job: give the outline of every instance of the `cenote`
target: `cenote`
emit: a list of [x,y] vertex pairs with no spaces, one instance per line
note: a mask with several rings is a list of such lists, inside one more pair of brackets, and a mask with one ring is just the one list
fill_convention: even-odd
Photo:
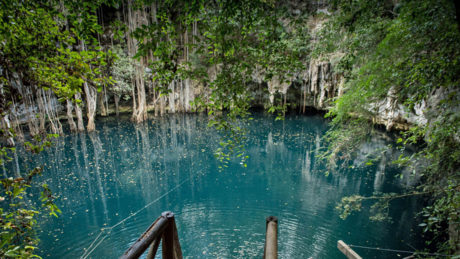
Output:
[[[221,163],[214,156],[214,151],[218,148],[220,135],[214,128],[207,128],[208,118],[207,114],[172,114],[137,124],[131,122],[128,117],[114,117],[98,118],[95,133],[71,133],[67,130],[65,135],[54,140],[54,146],[35,156],[19,148],[12,154],[13,164],[3,172],[6,177],[42,164],[46,170],[40,180],[46,182],[58,197],[56,203],[63,213],[57,218],[44,217],[39,230],[41,242],[39,255],[46,258],[118,258],[163,211],[174,211],[184,258],[262,258],[265,239],[265,218],[271,214],[279,218],[279,258],[345,258],[337,248],[337,240],[344,240],[347,244],[404,250],[424,249],[426,238],[421,233],[417,213],[423,206],[423,200],[412,197],[394,201],[391,206],[392,222],[375,222],[370,220],[369,207],[371,203],[365,203],[362,211],[342,220],[335,208],[343,196],[358,194],[370,196],[375,192],[401,192],[416,185],[416,179],[410,179],[410,173],[389,163],[401,153],[392,149],[372,166],[364,166],[367,152],[395,143],[393,137],[385,132],[362,146],[352,164],[355,168],[342,172],[330,172],[327,176],[325,166],[316,161],[317,150],[322,146],[321,140],[328,127],[323,115],[309,115],[287,114],[284,121],[275,121],[276,116],[265,112],[253,111],[246,144],[247,168],[237,159],[231,159],[226,169],[220,170]],[[396,258],[399,254],[371,250],[355,249],[363,258]],[[37,200],[39,193],[37,188],[27,198],[38,206]],[[401,172],[404,177],[393,177]],[[113,227],[110,233],[105,228]]]

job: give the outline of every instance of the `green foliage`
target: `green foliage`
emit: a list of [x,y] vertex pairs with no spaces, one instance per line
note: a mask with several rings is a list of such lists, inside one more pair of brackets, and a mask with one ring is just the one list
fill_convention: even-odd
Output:
[[[0,191],[0,202],[4,201],[9,205],[0,208],[0,257],[5,258],[41,258],[35,254],[39,241],[36,231],[39,224],[37,220],[38,215],[45,212],[57,217],[57,213],[62,213],[54,203],[54,197],[49,187],[45,183],[40,186],[42,190],[40,199],[42,203],[41,208],[35,208],[26,202],[26,197],[27,191],[34,184],[33,180],[36,176],[40,176],[43,171],[43,167],[37,167],[28,172],[15,178],[11,177],[10,178],[0,179],[0,183],[2,187]],[[44,147],[51,146],[50,139],[57,136],[51,134],[42,140],[40,136],[35,136],[33,143],[29,142],[25,143],[25,147],[33,153],[38,154]],[[7,156],[9,150],[14,151],[13,148],[2,147],[0,151],[0,161],[2,165],[12,160]]]
[[128,29],[126,25],[120,21],[118,20],[116,20],[111,23],[111,27],[113,28],[113,39],[115,40],[119,40],[121,41],[124,37],[126,31],[128,31]]
[[111,50],[115,56],[116,54],[117,58],[110,68],[110,72],[113,77],[116,81],[111,90],[118,94],[122,94],[124,92],[131,92],[133,88],[132,81],[133,76],[135,71],[134,62],[132,58],[125,54],[121,45],[116,45],[111,48]]
[[[58,96],[60,101],[67,99],[73,99],[74,94],[81,91],[81,87],[84,82],[90,83],[100,88],[105,84],[114,83],[111,78],[104,70],[115,58],[111,52],[103,53],[97,45],[94,35],[102,29],[97,23],[97,16],[93,15],[103,2],[95,1],[36,1],[28,0],[22,1],[8,0],[0,2],[0,86],[2,94],[0,100],[0,111],[3,123],[9,112],[12,98],[23,98],[11,87],[13,78],[19,78],[20,86],[32,92],[37,87],[46,90],[51,89]],[[60,212],[54,203],[55,198],[46,184],[40,185],[42,208],[35,208],[24,201],[28,190],[35,184],[33,180],[37,175],[41,175],[43,168],[35,168],[29,172],[14,178],[1,179],[0,200],[7,204],[0,209],[0,258],[31,258],[38,257],[34,252],[39,241],[36,232],[38,226],[37,217],[45,212],[57,217]],[[25,142],[25,148],[36,155],[46,147],[51,145],[50,139],[57,135],[40,136],[33,136],[33,142]],[[0,151],[0,161],[3,165],[11,160],[8,156],[8,148],[2,147]],[[77,52],[70,49],[77,43],[81,46],[86,45]],[[14,137],[14,131],[9,127],[9,135]]]
[[[422,182],[413,193],[399,194],[381,194],[371,197],[353,196],[344,198],[338,207],[344,218],[354,210],[360,210],[363,200],[374,199],[378,201],[372,207],[375,213],[372,219],[381,220],[386,219],[387,211],[393,199],[416,195],[430,194],[431,203],[423,212],[427,219],[423,225],[424,231],[432,230],[438,233],[446,233],[441,223],[457,224],[460,213],[460,200],[459,189],[460,183],[458,158],[460,147],[458,136],[460,125],[458,109],[460,103],[457,92],[460,81],[459,65],[460,61],[460,35],[455,17],[454,3],[448,0],[402,1],[395,6],[392,1],[361,0],[355,1],[346,1],[336,0],[335,10],[319,35],[320,41],[315,46],[315,55],[327,56],[331,57],[337,53],[343,53],[336,67],[336,72],[343,73],[347,80],[344,93],[335,103],[328,115],[333,118],[332,128],[327,134],[326,139],[329,143],[329,148],[323,152],[322,158],[327,159],[331,168],[336,168],[339,162],[346,162],[354,155],[353,151],[375,133],[372,120],[382,110],[381,106],[393,99],[393,110],[396,105],[403,105],[408,114],[412,114],[415,107],[424,107],[423,114],[429,121],[417,124],[399,140],[401,152],[409,144],[423,143],[420,151],[408,157],[402,155],[394,162],[422,176]],[[455,251],[460,249],[455,243],[446,248]]]
[[[238,157],[245,168],[248,157],[245,153],[246,125],[251,120],[248,110],[251,99],[250,85],[256,82],[276,80],[279,86],[295,81],[298,73],[307,69],[306,65],[311,58],[329,60],[333,63],[335,72],[344,76],[346,80],[342,96],[336,99],[327,116],[332,117],[332,127],[325,137],[329,147],[320,156],[328,161],[331,173],[341,166],[346,167],[355,154],[354,150],[376,133],[372,119],[382,112],[381,107],[390,99],[393,106],[403,105],[409,115],[416,108],[425,107],[423,112],[429,122],[416,125],[398,141],[401,151],[409,144],[423,143],[422,150],[409,157],[401,156],[395,163],[423,176],[422,184],[413,193],[395,194],[376,194],[372,197],[354,196],[344,198],[338,207],[344,219],[354,211],[362,210],[362,201],[376,200],[372,208],[375,220],[386,220],[392,199],[429,194],[434,199],[424,212],[427,217],[424,230],[438,231],[443,222],[459,224],[460,209],[459,146],[458,133],[460,129],[458,85],[459,87],[460,37],[453,1],[449,0],[401,0],[397,5],[391,0],[334,0],[330,9],[332,15],[316,14],[314,19],[326,19],[313,42],[306,21],[311,17],[306,8],[296,15],[290,13],[287,2],[260,0],[226,0],[204,1],[165,0],[156,2],[156,22],[136,28],[127,36],[127,26],[120,21],[112,22],[113,38],[121,42],[125,36],[134,37],[138,43],[134,59],[148,57],[151,74],[142,76],[150,78],[163,97],[170,93],[168,86],[175,78],[197,80],[203,84],[205,94],[193,102],[194,109],[209,112],[209,126],[221,131],[220,148],[215,151],[215,157],[221,161],[223,170],[232,156]],[[103,85],[113,85],[109,90],[119,94],[133,91],[134,60],[125,54],[122,45],[116,45],[106,52],[101,49],[96,35],[103,33],[96,14],[102,4],[113,5],[113,1],[7,1],[0,1],[0,68],[5,71],[0,75],[5,97],[15,94],[9,88],[11,75],[19,75],[25,86],[35,86],[53,90],[63,101],[80,91],[83,83],[88,82],[101,89]],[[35,169],[23,178],[2,180],[5,195],[10,198],[10,211],[2,211],[2,225],[5,230],[1,255],[31,257],[37,241],[34,232],[38,210],[26,209],[24,203],[19,202],[29,186],[32,177],[41,173],[41,169]],[[276,104],[269,107],[269,112],[277,113],[277,120],[282,119],[287,107],[277,93]],[[57,209],[52,202],[53,198],[46,185],[43,194],[45,207],[54,215]],[[39,144],[25,143],[29,151],[39,153],[49,142],[36,139]],[[131,8],[139,10],[151,5],[151,1],[139,0]],[[10,104],[1,97],[0,109],[4,116]],[[200,32],[191,39],[190,33],[195,22]],[[187,45],[181,39],[187,30],[190,37]],[[367,163],[372,165],[378,158],[379,150]],[[72,51],[69,47],[78,44],[80,48],[78,52]],[[431,100],[434,93],[438,94],[437,101]],[[18,222],[24,222],[24,229],[18,226]]]
[[[154,60],[150,65],[155,74],[153,78],[157,83],[157,89],[164,94],[168,93],[167,85],[175,78],[187,78],[200,80],[205,86],[206,94],[194,100],[193,106],[198,110],[207,110],[212,117],[207,125],[222,131],[221,148],[216,151],[216,157],[225,162],[234,154],[238,157],[244,158],[245,124],[250,120],[248,110],[251,99],[249,87],[253,80],[253,76],[256,72],[261,75],[257,80],[270,80],[275,75],[283,82],[288,82],[297,71],[305,69],[305,64],[309,51],[306,43],[309,39],[308,30],[301,26],[305,24],[307,15],[303,14],[293,17],[282,3],[276,3],[272,1],[234,0],[204,1],[190,1],[169,0],[158,3],[156,17],[158,22],[135,29],[133,36],[140,41],[135,59],[153,54]],[[187,31],[191,32],[191,25],[197,21],[200,37],[194,36],[196,44],[191,41],[187,44],[179,44],[179,38]],[[179,56],[185,55],[187,48],[190,53],[190,59],[179,65]],[[276,106],[272,111],[281,114],[286,106]],[[218,115],[214,112],[221,109],[227,112]],[[172,8],[182,10],[178,13],[170,12]],[[286,18],[290,18],[289,22],[283,23]],[[279,114],[278,119],[284,118]]]
[[34,1],[24,1],[18,2],[2,1],[0,11],[0,45],[0,52],[3,56],[0,60],[0,66],[5,70],[2,74],[2,81],[8,83],[6,78],[14,73],[20,74],[24,82],[54,89],[63,95],[78,91],[74,84],[70,84],[68,88],[62,89],[62,83],[57,80],[53,80],[58,74],[65,73],[66,68],[57,54],[58,50],[63,50],[62,46],[56,47],[61,43],[66,44],[70,44],[75,41],[70,37],[68,33],[63,33],[59,31],[53,16],[58,14],[52,9],[46,9],[38,3]]
[[[0,80],[7,88],[11,86],[10,81],[13,75],[18,75],[24,86],[29,87],[36,86],[45,89],[52,89],[59,97],[72,99],[75,93],[80,92],[84,81],[90,82],[98,86],[113,83],[110,78],[100,76],[99,68],[105,65],[106,53],[100,51],[95,47],[91,50],[76,52],[67,48],[77,42],[67,29],[62,31],[55,20],[60,19],[69,19],[74,26],[73,31],[83,40],[91,40],[89,32],[95,32],[101,30],[95,25],[95,15],[78,16],[75,8],[79,6],[86,6],[83,10],[90,11],[95,9],[88,9],[88,3],[70,5],[66,6],[68,16],[64,18],[63,13],[59,13],[53,6],[47,5],[39,1],[25,0],[27,1],[1,1],[0,6],[0,50],[1,55],[0,66],[3,71],[0,76]],[[60,1],[52,3],[60,7]],[[93,30],[87,27],[92,26]]]

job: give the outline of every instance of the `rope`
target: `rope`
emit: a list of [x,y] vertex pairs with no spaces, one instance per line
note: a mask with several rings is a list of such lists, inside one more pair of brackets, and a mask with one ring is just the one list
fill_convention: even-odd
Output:
[[111,230],[109,230],[109,232],[102,238],[100,242],[98,242],[96,246],[91,250],[89,250],[91,247],[96,241],[103,232],[104,230],[103,228],[101,232],[98,236],[93,242],[89,248],[88,246],[88,248],[82,257],[79,258],[86,258],[99,246],[102,242],[111,232]]
[[392,252],[406,253],[424,255],[432,255],[437,256],[452,257],[452,255],[441,254],[433,253],[427,253],[411,251],[396,250],[379,248],[372,247],[358,246],[353,245],[349,245],[349,247],[358,248],[369,249],[374,250],[378,250]]
[[[162,195],[153,201],[149,203],[142,208],[116,224],[114,226],[101,229],[101,232],[86,250],[86,252],[79,258],[82,259],[86,259],[102,242],[107,236],[111,233],[112,229],[116,227],[137,214],[148,207],[168,194],[174,190],[178,188],[183,184],[193,178],[195,174],[190,177],[182,182],[172,189]],[[101,240],[93,247],[93,246],[105,230],[109,230]]]
[[96,241],[101,235],[102,234],[104,229],[102,229],[100,233],[96,238],[91,244],[82,256],[82,257],[79,258],[81,258],[87,254],[85,253],[88,253],[89,249],[93,246]]

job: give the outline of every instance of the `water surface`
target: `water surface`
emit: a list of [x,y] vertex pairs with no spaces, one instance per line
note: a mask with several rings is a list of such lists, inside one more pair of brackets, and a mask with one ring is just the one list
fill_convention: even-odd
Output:
[[[392,222],[371,222],[368,210],[371,204],[366,202],[362,213],[355,213],[346,220],[340,219],[335,207],[343,196],[355,194],[370,195],[374,192],[397,192],[414,185],[415,181],[409,178],[410,173],[391,165],[390,160],[401,153],[393,150],[372,166],[360,166],[367,160],[365,153],[392,143],[394,138],[384,133],[362,147],[354,161],[355,168],[347,172],[326,174],[324,166],[316,163],[317,148],[321,147],[321,138],[327,129],[326,121],[319,115],[287,115],[286,121],[275,121],[275,116],[260,112],[253,114],[254,120],[249,126],[248,142],[246,148],[249,157],[246,168],[236,159],[230,161],[227,169],[219,171],[221,164],[213,157],[221,135],[206,127],[208,119],[204,114],[179,114],[159,117],[139,125],[131,123],[128,118],[98,118],[96,133],[67,134],[55,141],[55,146],[34,157],[19,148],[13,155],[12,165],[3,173],[7,176],[37,165],[44,165],[45,169],[43,179],[59,197],[57,203],[62,212],[59,218],[43,222],[40,232],[42,256],[46,258],[118,258],[163,211],[174,211],[184,258],[261,258],[263,253],[265,226],[265,218],[271,214],[279,218],[279,258],[345,258],[336,247],[339,239],[349,244],[405,250],[413,250],[409,245],[419,249],[424,248],[424,238],[420,233],[420,219],[414,214],[422,208],[422,202],[413,197],[392,203]],[[397,254],[366,250],[355,250],[364,258],[395,258]],[[403,178],[394,178],[398,173],[403,173]],[[101,229],[116,226],[109,232]]]

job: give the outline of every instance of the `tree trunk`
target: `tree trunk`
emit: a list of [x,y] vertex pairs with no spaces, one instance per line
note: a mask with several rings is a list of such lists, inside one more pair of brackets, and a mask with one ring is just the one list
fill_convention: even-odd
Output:
[[173,79],[168,88],[171,89],[171,93],[169,95],[169,109],[168,113],[175,113],[175,86],[174,88],[175,79],[174,81]]
[[302,103],[303,95],[302,89],[301,87],[301,91],[299,105],[299,114],[302,113],[302,105],[303,101]]
[[[5,129],[5,133],[7,141],[7,147],[14,147],[15,145],[13,138],[12,139],[13,135],[10,131],[10,126],[11,128],[10,122],[8,116],[10,115],[6,114],[2,118],[2,119],[4,122]],[[2,96],[4,92],[3,89],[3,83],[0,83],[0,93]]]
[[136,77],[137,99],[137,104],[135,107],[133,114],[133,120],[138,123],[140,123],[146,120],[147,118],[147,112],[146,101],[145,88],[144,81],[142,76],[144,69],[143,65],[142,64],[138,64],[137,68]]
[[[95,126],[94,119],[96,111],[97,97],[97,90],[95,87],[89,86],[87,82],[84,82],[84,89],[86,97],[87,114],[88,122],[87,128],[88,132],[95,131]],[[83,52],[85,49],[85,45],[83,40],[80,41],[81,49]],[[78,131],[82,131],[79,124]],[[78,113],[77,111],[77,115],[78,117]],[[79,121],[80,123],[80,118]]]
[[100,113],[101,116],[107,116],[106,107],[105,109],[104,102],[104,95],[101,90],[101,92],[97,93],[97,98],[99,103]]
[[305,113],[306,102],[306,98],[307,94],[306,89],[304,93],[303,108],[303,113]]
[[36,109],[37,105],[35,101],[34,94],[33,96],[33,91],[30,91],[29,100],[31,104],[31,107],[33,107],[32,113],[33,113],[31,117],[31,123],[33,124],[34,130],[34,135],[40,134],[39,128],[39,124],[38,119],[36,115],[37,113]]
[[24,135],[21,129],[21,126],[18,120],[17,115],[18,112],[16,108],[15,102],[14,101],[12,102],[13,108],[13,114],[15,115],[14,118],[16,126],[15,132],[17,140],[20,142],[24,142]]
[[47,101],[46,95],[44,90],[42,89],[44,103],[45,109],[47,113],[50,122],[51,128],[51,130],[53,134],[58,134],[58,130],[55,124],[54,125],[53,117],[51,111],[51,105],[49,105],[49,104],[51,100],[49,100]]
[[31,99],[31,97],[32,93],[28,90],[30,89],[23,86],[22,79],[21,80],[22,73],[18,73],[18,75],[15,80],[18,86],[18,89],[21,96],[22,101],[27,118],[27,122],[30,133],[33,136],[38,134],[38,130],[35,127],[35,122],[36,118],[33,112],[35,106],[33,103],[33,95]]
[[119,104],[120,96],[116,94],[114,95],[116,110],[116,116],[119,117]]
[[88,132],[95,131],[95,126],[94,119],[96,111],[96,109],[97,89],[91,86],[90,87],[86,81],[84,84],[84,88],[86,96],[87,104],[86,103],[87,109],[87,115],[88,119],[87,130]]
[[157,99],[158,98],[160,97],[157,97],[155,91],[154,92],[154,116],[156,117],[158,116],[158,112],[160,105]]
[[[23,97],[22,97],[25,109],[27,112],[27,120],[30,133],[33,137],[39,133],[37,128],[36,117],[34,113],[34,108],[36,107],[34,102],[34,98],[32,93],[29,88],[25,88],[23,86],[24,90]],[[18,81],[21,83],[21,87],[22,86],[22,81],[20,80]]]
[[[9,115],[7,114],[1,118],[4,122],[3,124],[5,127],[5,136],[7,140],[7,144],[6,142],[7,147],[14,147],[15,145],[14,138],[13,140],[13,135],[10,131],[11,125],[9,119]],[[0,89],[2,95],[3,93],[3,84],[0,84]]]
[[285,117],[285,112],[287,108],[286,105],[286,101],[287,89],[285,94],[284,92],[284,106],[283,113],[283,117]]
[[179,93],[179,101],[177,105],[177,112],[179,113],[184,111],[183,96],[183,88],[182,83],[183,81],[179,79],[176,80],[177,89]]
[[[144,82],[143,75],[145,71],[144,66],[144,60],[142,57],[140,61],[136,61],[135,83],[135,88],[137,88],[137,99],[135,96],[135,91],[133,87],[133,111],[132,120],[138,123],[142,122],[147,120],[147,111],[146,94]],[[132,7],[128,9],[128,23],[129,31],[128,35],[136,28],[142,25],[148,25],[147,15],[143,6],[136,10],[133,9],[134,1],[130,0],[127,4]],[[131,57],[137,53],[138,47],[137,48],[138,43],[136,39],[131,37],[128,37],[128,49]]]
[[191,102],[193,102],[195,98],[194,87],[193,89],[192,83],[190,79],[186,79],[185,82],[185,112],[190,113],[192,112],[192,106]]
[[136,83],[132,78],[131,82],[132,80],[132,85],[133,89],[132,89],[133,105],[133,111],[132,118],[130,119],[134,120],[136,113],[137,109],[137,105],[135,91]]
[[[77,119],[78,131],[81,132],[85,131],[84,126],[82,115],[82,112],[80,107],[78,103],[76,103],[75,108],[76,116],[77,114]],[[81,100],[81,93],[77,93],[76,95],[75,93],[75,100]]]
[[162,96],[160,100],[161,102],[161,106],[160,115],[163,116],[166,112],[166,97],[164,96]]
[[338,88],[338,96],[339,98],[342,97],[343,93],[345,80],[343,76],[340,76]]
[[8,116],[10,115],[6,114],[2,119],[3,119],[5,123],[4,124],[6,128],[5,132],[6,132],[7,143],[7,147],[14,147],[15,145],[14,138],[13,140],[13,135],[10,131],[10,126],[11,128],[10,122]]
[[111,115],[109,113],[109,107],[108,105],[109,101],[107,97],[106,88],[105,84],[104,87],[104,100],[106,103],[106,116],[107,116]]
[[50,110],[56,122],[58,133],[56,134],[63,134],[63,131],[62,124],[60,123],[58,111],[56,109],[56,105],[52,106],[51,105],[51,100],[53,100],[52,95],[56,101],[55,103],[59,104],[59,102],[57,102],[57,98],[54,93],[53,91],[48,90],[48,95],[50,102],[49,101],[50,109]]
[[70,100],[68,98],[67,101],[67,111],[68,121],[70,128],[71,131],[74,132],[77,130],[76,125],[73,119],[73,115],[72,110],[73,110],[73,106]]
[[40,94],[41,90],[39,89],[37,89],[36,93],[38,101],[39,113],[39,133],[42,134],[46,134],[45,123],[45,115],[46,111],[45,110],[43,101],[41,93]]

